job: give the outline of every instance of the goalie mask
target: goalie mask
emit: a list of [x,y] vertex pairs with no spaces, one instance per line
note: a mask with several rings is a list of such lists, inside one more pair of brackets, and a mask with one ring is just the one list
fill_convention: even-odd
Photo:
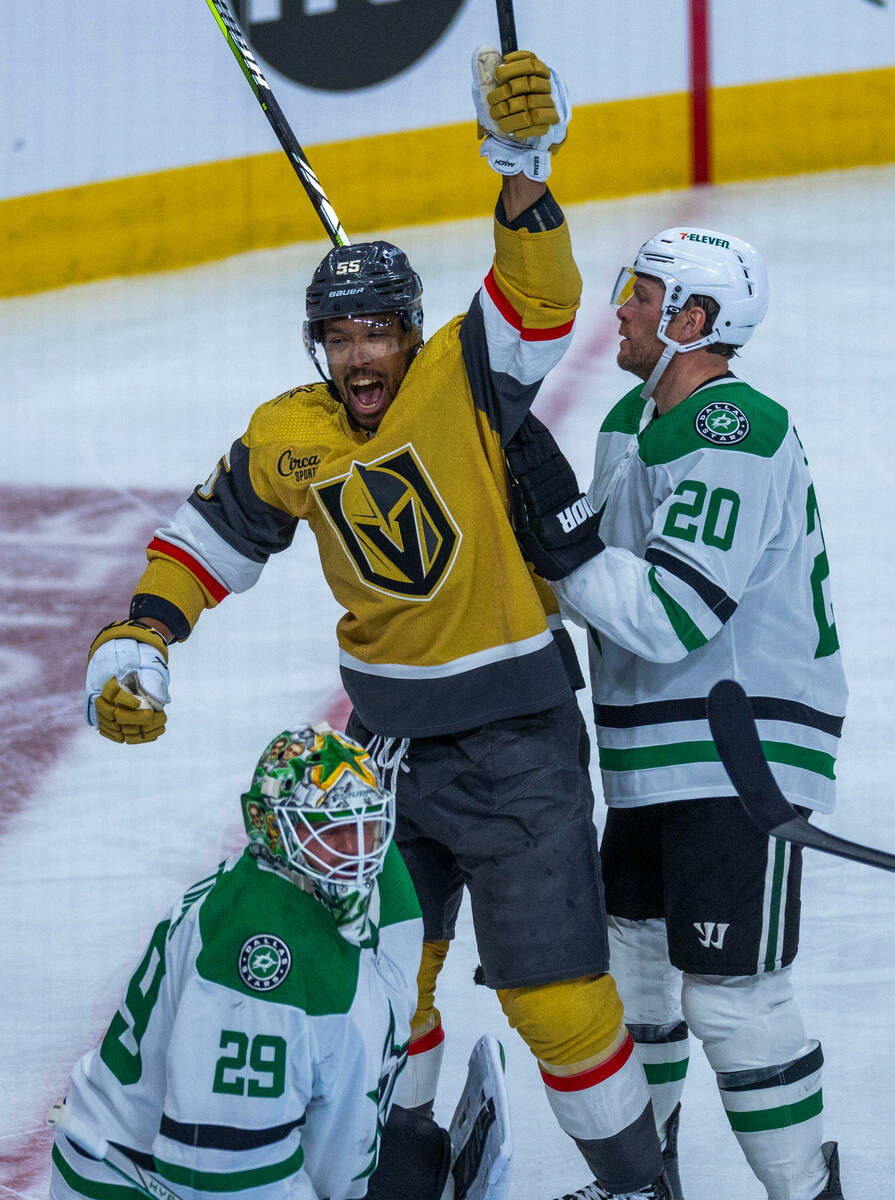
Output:
[[293,870],[311,882],[315,895],[330,909],[339,927],[365,928],[374,887],[394,832],[395,802],[393,794],[380,786],[374,764],[364,747],[322,723],[281,733],[268,745],[258,762],[249,791],[241,797],[245,826],[253,852],[276,865]]
[[[649,397],[674,354],[693,351],[714,343],[736,346],[744,345],[765,316],[768,305],[768,283],[766,270],[761,256],[750,244],[738,238],[709,230],[687,227],[676,227],[659,232],[641,246],[631,266],[622,268],[612,293],[611,304],[618,309],[630,298],[636,277],[642,275],[657,279],[665,288],[657,336],[666,347],[642,391],[643,399]],[[708,296],[718,304],[719,310],[710,328],[702,338],[682,346],[667,335],[668,324],[692,296]]]
[[367,319],[384,314],[397,313],[404,331],[417,330],[421,340],[423,319],[421,282],[404,252],[384,240],[333,248],[318,266],[306,291],[306,320],[303,326],[304,344],[321,377],[328,381],[317,358],[317,344],[322,341],[326,319]]

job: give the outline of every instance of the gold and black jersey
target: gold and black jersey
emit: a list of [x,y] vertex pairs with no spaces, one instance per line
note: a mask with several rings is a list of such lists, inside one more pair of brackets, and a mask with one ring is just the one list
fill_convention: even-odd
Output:
[[512,529],[502,447],[530,406],[541,380],[567,346],[581,286],[562,214],[549,196],[541,204],[537,232],[495,224],[496,255],[492,269],[466,314],[449,322],[424,344],[373,437],[352,427],[342,404],[323,382],[296,388],[257,408],[245,433],[148,546],[149,565],[135,594],[132,615],[157,616],[185,637],[203,609],[255,584],[269,555],[289,547],[299,520],[313,529],[326,581],[345,612],[337,628],[343,684],[361,720],[371,731],[396,736],[424,736],[449,732],[558,704],[570,695],[570,682],[547,615],[561,628],[552,594],[523,563]]

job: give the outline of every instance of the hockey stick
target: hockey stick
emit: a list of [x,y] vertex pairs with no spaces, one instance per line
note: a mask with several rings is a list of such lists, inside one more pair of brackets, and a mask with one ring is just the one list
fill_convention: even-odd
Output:
[[334,246],[338,247],[349,245],[350,241],[307,158],[277,102],[238,24],[224,0],[205,0],[286,154]]
[[48,1111],[46,1121],[48,1126],[63,1133],[74,1143],[92,1157],[103,1162],[150,1200],[181,1200],[180,1196],[168,1188],[104,1138],[97,1134],[86,1124],[78,1118],[62,1103],[54,1103]]
[[707,700],[708,721],[723,765],[748,815],[762,831],[771,836],[894,872],[895,855],[849,841],[814,827],[798,814],[782,793],[773,776],[760,741],[748,697],[742,687],[733,680],[722,680],[713,686]]
[[513,6],[513,0],[496,0],[497,13],[502,55],[505,55],[518,49]]

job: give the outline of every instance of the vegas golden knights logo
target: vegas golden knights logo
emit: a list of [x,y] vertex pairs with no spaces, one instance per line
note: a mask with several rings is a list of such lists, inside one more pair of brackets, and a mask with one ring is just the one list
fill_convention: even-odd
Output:
[[370,464],[353,461],[349,472],[339,478],[311,485],[312,490],[363,581],[378,590],[401,597],[424,601],[433,598],[454,564],[462,535],[410,444]]

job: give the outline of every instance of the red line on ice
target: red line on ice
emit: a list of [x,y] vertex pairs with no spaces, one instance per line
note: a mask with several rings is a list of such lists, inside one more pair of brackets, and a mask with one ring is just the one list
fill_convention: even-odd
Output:
[[[83,724],[83,686],[87,652],[92,638],[103,625],[126,616],[130,594],[143,566],[142,552],[154,527],[181,501],[179,492],[121,492],[105,489],[51,488],[1,485],[0,504],[5,517],[0,537],[0,723],[5,735],[0,747],[0,765],[4,786],[0,798],[0,835],[9,832],[12,821],[28,802],[44,774],[63,753]],[[52,1135],[48,1129],[33,1129],[12,1152],[0,1147],[0,1176],[4,1187],[25,1195],[39,1185],[48,1171]],[[60,1064],[60,1080],[48,1080],[48,1087],[62,1086],[70,1064]],[[44,1108],[32,1118],[37,1126],[57,1094],[48,1094]]]

